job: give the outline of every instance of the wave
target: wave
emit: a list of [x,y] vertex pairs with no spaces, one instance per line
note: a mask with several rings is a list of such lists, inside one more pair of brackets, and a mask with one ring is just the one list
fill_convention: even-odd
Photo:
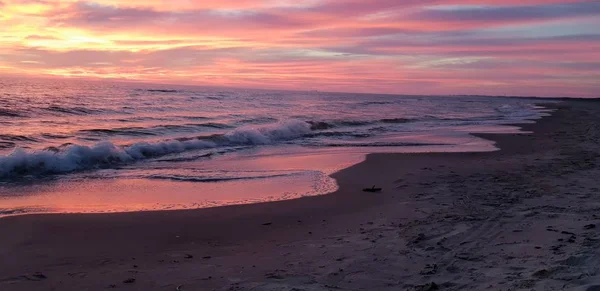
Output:
[[311,131],[309,124],[295,119],[284,122],[261,127],[254,127],[240,128],[222,135],[212,135],[210,139],[172,140],[154,143],[142,142],[125,146],[118,146],[108,142],[101,142],[93,146],[70,144],[63,148],[33,152],[27,152],[22,149],[16,149],[11,155],[0,157],[0,177],[5,178],[19,177],[31,175],[57,174],[99,168],[108,168],[128,163],[187,151],[213,148],[224,146],[246,145],[245,146],[270,144],[280,141],[298,138]]
[[224,129],[233,128],[233,126],[227,124],[219,123],[210,122],[206,123],[190,123],[178,125],[160,125],[147,128],[149,130],[166,130],[175,131],[195,129],[201,128],[205,128]]
[[465,118],[461,117],[452,117],[450,116],[446,117],[442,117],[431,115],[425,115],[422,119],[425,121],[459,121],[466,120]]
[[311,129],[316,130],[322,130],[334,128],[338,127],[353,126],[362,126],[371,124],[375,123],[373,121],[355,120],[338,120],[334,121],[330,121],[328,122],[322,121],[307,121],[307,123],[311,125]]
[[227,124],[211,122],[207,122],[209,123],[190,123],[182,125],[182,127],[204,127],[220,129],[224,129],[233,128],[233,126]]
[[164,117],[146,116],[133,116],[135,117],[131,117],[116,119],[116,121],[124,123],[140,122],[151,121],[160,121],[169,120],[169,119]]
[[190,123],[178,125],[160,125],[149,127],[126,127],[110,129],[86,129],[78,131],[79,133],[86,134],[98,135],[107,136],[124,135],[131,136],[153,136],[158,135],[157,130],[158,132],[165,131],[173,131],[196,130],[199,128],[204,128],[225,129],[232,128],[232,126],[226,124],[220,123],[209,122],[207,123]]
[[375,123],[373,121],[355,120],[341,120],[343,121],[338,121],[333,124],[335,124],[345,126],[362,126],[371,124]]
[[145,90],[141,90],[143,91],[157,93],[176,93],[180,92],[180,91],[173,89],[149,89]]
[[16,111],[4,108],[0,108],[0,116],[9,117],[27,117],[23,113]]
[[107,168],[112,166],[136,161],[151,157],[181,152],[187,150],[214,147],[214,144],[203,141],[190,141],[184,142],[174,141],[151,144],[149,143],[140,143],[124,147],[120,147],[108,142],[102,142],[93,146],[73,145],[69,145],[63,150],[46,150],[28,153],[21,149],[17,149],[11,154],[0,158],[0,177],[7,177],[64,173],[82,170],[98,168]]
[[205,120],[210,119],[209,117],[199,116],[175,116],[178,118],[190,120]]
[[318,121],[307,121],[308,124],[310,124],[312,130],[322,130],[329,129],[334,127],[334,125],[326,122]]
[[240,124],[266,124],[274,122],[278,121],[277,120],[277,119],[269,117],[256,117],[258,118],[244,119],[237,122],[235,123]]
[[66,139],[71,137],[69,136],[57,134],[44,133],[40,135],[44,138],[51,139]]
[[395,124],[406,123],[414,121],[413,119],[403,118],[390,118],[386,119],[376,120],[337,120],[325,122],[326,121],[307,121],[311,126],[312,130],[324,130],[338,127],[342,127],[363,126],[370,125],[378,123],[382,123]]
[[243,127],[235,130],[224,135],[224,138],[228,140],[233,145],[260,145],[269,144],[279,140],[287,140],[297,138],[311,132],[311,126],[306,122],[298,120],[289,120],[282,122],[259,127]]
[[412,121],[411,119],[403,118],[392,118],[388,119],[381,119],[380,122],[385,123],[407,123]]
[[79,133],[97,135],[103,135],[112,136],[117,135],[140,136],[154,136],[155,134],[147,131],[143,128],[139,127],[125,127],[127,128],[111,129],[87,129],[78,131]]
[[395,104],[394,102],[390,101],[367,101],[359,103],[359,105],[380,105]]
[[56,113],[60,113],[74,115],[84,115],[100,113],[102,112],[102,110],[83,108],[85,107],[68,107],[54,106],[50,106],[42,109],[44,110]]
[[0,134],[0,140],[6,141],[10,141],[29,142],[37,142],[38,140],[34,138],[20,135],[4,134]]
[[313,132],[305,135],[305,137],[313,138],[316,137],[349,137],[362,138],[369,137],[372,135],[365,133],[360,133],[344,131],[325,131],[323,132]]
[[4,149],[13,148],[17,145],[15,143],[11,142],[0,141],[0,149]]

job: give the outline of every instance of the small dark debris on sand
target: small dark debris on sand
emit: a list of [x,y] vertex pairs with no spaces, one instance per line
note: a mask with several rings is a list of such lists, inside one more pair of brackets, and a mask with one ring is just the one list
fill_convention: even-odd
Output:
[[133,278],[129,278],[125,280],[124,279],[123,283],[130,284],[135,282],[137,280]]
[[427,264],[425,268],[419,273],[422,275],[432,275],[437,273],[438,269],[437,264],[432,264],[434,265],[428,264]]
[[184,258],[189,259],[193,258],[193,255],[189,254],[185,254]]
[[276,270],[273,272],[265,274],[265,277],[269,279],[274,279],[278,280],[286,278],[285,277],[282,270]]
[[264,226],[267,226],[272,225],[272,222],[268,222],[266,223],[261,224]]
[[595,229],[596,227],[596,225],[594,224],[587,224],[589,225],[585,225],[584,228],[585,229],[587,230],[591,229]]
[[365,188],[361,191],[368,192],[381,192],[382,190],[382,188],[376,188],[376,186],[374,185],[370,188]]
[[32,275],[32,276],[39,279],[47,279],[47,276],[40,272],[37,272]]
[[412,241],[412,243],[416,244],[424,240],[425,240],[425,234],[421,233],[419,233]]
[[551,273],[547,270],[545,269],[541,269],[532,274],[532,276],[540,278],[545,278],[549,277]]
[[415,290],[420,291],[428,291],[439,290],[439,286],[434,282],[430,282],[432,283],[426,283],[428,284],[416,286]]

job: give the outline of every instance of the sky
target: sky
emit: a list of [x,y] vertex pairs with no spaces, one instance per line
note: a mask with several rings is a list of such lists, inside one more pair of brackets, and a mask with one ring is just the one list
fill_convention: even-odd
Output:
[[76,78],[133,80],[146,82],[283,89],[406,94],[450,94],[600,97],[600,1],[550,0],[228,0],[126,0],[59,1],[45,0],[0,0],[0,76],[52,76]]

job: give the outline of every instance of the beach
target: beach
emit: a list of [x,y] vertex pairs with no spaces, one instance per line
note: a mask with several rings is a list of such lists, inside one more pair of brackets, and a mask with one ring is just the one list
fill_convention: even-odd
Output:
[[[499,151],[470,153],[370,154],[365,161],[332,175],[340,189],[330,194],[282,201],[191,210],[95,214],[35,214],[0,218],[0,290],[252,290],[565,290],[600,290],[598,271],[600,264],[600,207],[598,186],[600,149],[600,101],[573,100],[544,106],[555,109],[551,116],[521,127],[532,134],[477,134],[483,138],[495,141]],[[361,190],[373,185],[384,189],[379,193],[368,193]]]

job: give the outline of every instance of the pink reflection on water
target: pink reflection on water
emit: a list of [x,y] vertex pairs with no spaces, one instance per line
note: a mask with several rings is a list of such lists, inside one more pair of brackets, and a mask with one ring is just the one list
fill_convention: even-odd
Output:
[[[203,208],[236,204],[244,204],[291,199],[307,196],[327,194],[337,190],[337,183],[328,175],[364,160],[365,156],[370,153],[391,153],[396,152],[415,153],[436,152],[491,151],[496,150],[492,142],[466,135],[441,136],[437,134],[408,136],[400,138],[380,139],[386,142],[410,142],[414,140],[427,141],[433,144],[452,141],[453,145],[407,146],[401,147],[351,147],[323,148],[297,147],[279,147],[259,149],[227,155],[217,159],[197,161],[182,163],[176,172],[192,169],[203,171],[207,169],[220,172],[285,173],[267,178],[232,180],[216,182],[198,182],[131,178],[127,176],[107,179],[68,179],[34,185],[15,186],[0,188],[0,192],[8,194],[0,197],[0,216],[25,213],[70,213],[75,212],[90,213]],[[518,132],[517,128],[510,129]]]

